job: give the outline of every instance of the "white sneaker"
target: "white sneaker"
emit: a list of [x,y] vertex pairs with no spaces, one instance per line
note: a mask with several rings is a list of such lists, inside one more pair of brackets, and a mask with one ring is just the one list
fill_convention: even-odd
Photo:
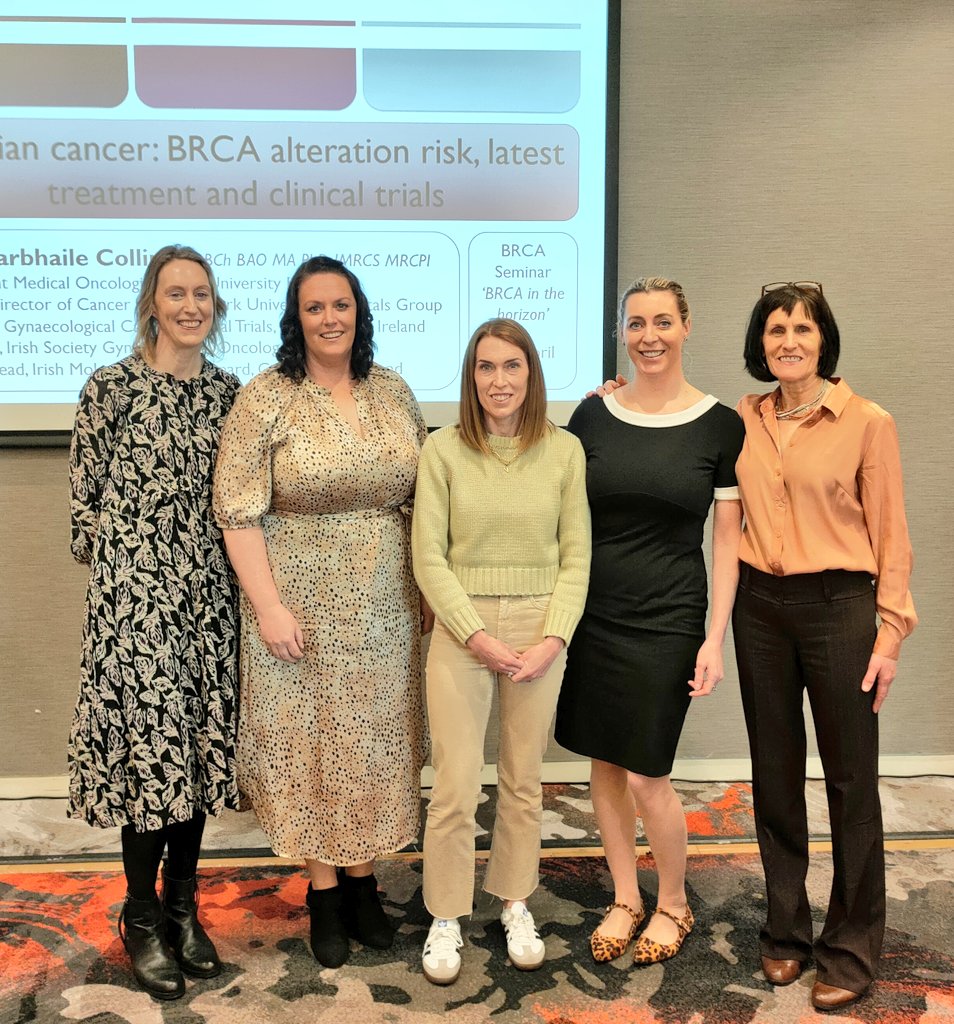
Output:
[[545,946],[535,927],[533,916],[522,901],[515,901],[510,908],[503,908],[500,919],[506,934],[508,955],[512,964],[520,970],[534,970],[541,966],[545,957]]
[[430,982],[440,985],[448,985],[456,981],[461,969],[461,957],[458,951],[463,945],[460,927],[457,919],[444,919],[434,918],[426,940],[422,957],[422,964],[424,975]]

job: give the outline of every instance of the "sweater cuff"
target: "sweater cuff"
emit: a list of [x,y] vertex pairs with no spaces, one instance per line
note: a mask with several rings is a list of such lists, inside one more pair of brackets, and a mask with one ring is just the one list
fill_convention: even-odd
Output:
[[487,628],[477,612],[472,603],[469,603],[456,611],[447,620],[441,619],[442,623],[455,637],[463,645],[476,632]]
[[556,636],[562,638],[568,647],[580,618],[580,614],[571,612],[559,607],[554,607],[552,601],[547,611],[544,627],[544,636]]

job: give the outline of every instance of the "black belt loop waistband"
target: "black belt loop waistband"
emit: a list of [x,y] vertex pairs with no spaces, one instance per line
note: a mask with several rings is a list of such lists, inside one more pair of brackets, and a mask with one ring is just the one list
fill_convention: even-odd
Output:
[[779,603],[792,604],[818,602],[829,603],[834,600],[863,595],[872,591],[872,578],[868,572],[832,569],[811,573],[778,576],[760,571],[749,564],[740,561],[739,586],[756,595]]

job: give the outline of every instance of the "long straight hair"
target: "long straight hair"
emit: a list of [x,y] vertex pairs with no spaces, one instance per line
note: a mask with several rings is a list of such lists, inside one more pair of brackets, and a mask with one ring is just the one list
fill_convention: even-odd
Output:
[[478,400],[475,375],[477,345],[482,339],[489,336],[498,338],[515,346],[522,352],[527,361],[529,372],[526,397],[520,412],[518,451],[522,453],[543,439],[553,427],[546,417],[547,404],[544,378],[539,355],[529,333],[518,323],[508,318],[493,318],[481,324],[471,336],[463,358],[458,429],[461,439],[470,449],[489,455],[490,451],[482,408]]

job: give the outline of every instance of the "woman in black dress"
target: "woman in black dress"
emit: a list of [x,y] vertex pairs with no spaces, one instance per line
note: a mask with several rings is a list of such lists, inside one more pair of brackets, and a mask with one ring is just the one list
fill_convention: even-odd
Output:
[[[137,302],[137,332],[131,356],[95,372],[81,392],[70,454],[72,550],[77,560],[90,565],[84,628],[80,688],[69,740],[70,815],[100,827],[120,826],[127,894],[119,923],[138,983],[157,999],[174,999],[184,994],[183,972],[202,978],[218,975],[222,964],[196,916],[196,869],[206,814],[238,806],[235,766],[237,625],[236,594],[219,531],[211,516],[211,480],[221,427],[240,382],[203,358],[226,312],[207,261],[191,247],[167,246],[152,256]],[[163,850],[167,852],[161,904],[155,891]]]
[[[738,415],[688,383],[683,374],[682,351],[691,327],[689,308],[680,285],[664,278],[641,278],[625,291],[619,305],[619,332],[637,372],[632,382],[605,397],[585,400],[572,416],[568,428],[580,438],[587,457],[587,490],[592,514],[593,556],[586,610],[570,647],[557,716],[556,738],[564,747],[592,758],[591,794],[615,891],[612,905],[590,941],[594,960],[609,961],[623,954],[646,915],[637,884],[635,838],[637,807],[657,865],[659,880],[656,912],[634,948],[635,963],[654,963],[675,955],[694,923],[685,892],[686,832],[684,812],[668,776],[691,697],[709,695],[723,675],[722,646],[737,583],[741,514],[734,468],[744,434]],[[707,584],[702,545],[704,524],[714,498],[712,609],[706,632]]]

